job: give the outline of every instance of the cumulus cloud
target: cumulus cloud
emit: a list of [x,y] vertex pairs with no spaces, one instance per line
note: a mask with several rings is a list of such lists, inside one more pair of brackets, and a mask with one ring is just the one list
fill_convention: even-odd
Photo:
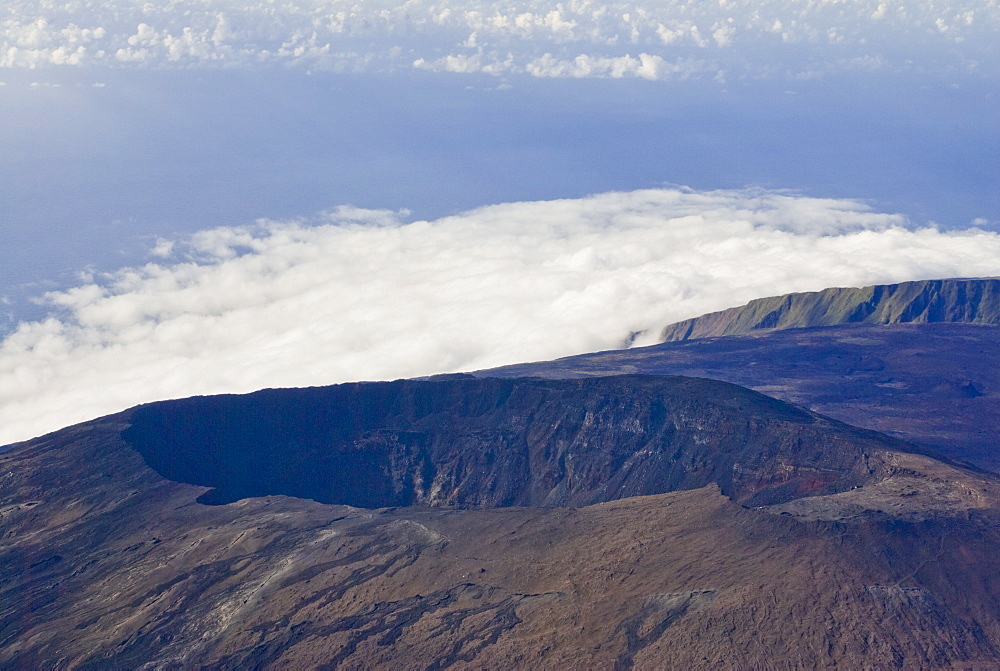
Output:
[[207,230],[181,241],[159,241],[152,252],[157,262],[119,272],[46,297],[57,313],[44,321],[22,323],[0,346],[0,445],[154,399],[367,379],[385,379],[473,369],[622,346],[631,332],[655,333],[667,323],[777,293],[935,277],[1000,274],[1000,236],[976,229],[954,232],[910,227],[901,216],[873,211],[861,203],[766,191],[708,191],[661,189],[599,195],[581,199],[495,205],[432,221],[407,221],[404,213],[341,207],[307,221],[261,221],[252,226]]
[[[0,7],[0,67],[87,66],[98,64],[166,67],[274,63],[338,70],[390,69],[431,63],[451,72],[528,72],[528,65],[547,54],[566,63],[580,57],[606,64],[639,53],[671,63],[680,58],[721,59],[724,69],[743,68],[741,75],[759,74],[760,63],[783,59],[791,66],[802,61],[804,46],[813,63],[848,64],[859,58],[893,55],[891,67],[951,71],[970,59],[995,61],[1000,5],[972,0],[856,0],[852,2],[804,2],[800,0],[727,0],[719,3],[682,0],[636,0],[617,2],[530,0],[519,2],[412,0],[392,2],[327,0],[305,3],[275,3],[268,0],[152,3],[130,0],[96,3],[38,3],[33,0],[11,0]],[[607,76],[604,65],[585,75],[582,68],[560,68],[545,76]],[[509,53],[510,67],[488,70],[473,67],[475,61],[505,63]]]
[[526,74],[538,78],[609,78],[613,79],[636,78],[651,80],[685,79],[704,73],[718,74],[719,67],[701,60],[681,58],[669,63],[660,56],[641,53],[634,57],[629,53],[616,57],[597,57],[582,53],[571,59],[561,59],[548,52],[524,64],[518,62],[512,54],[508,53],[501,59],[497,56],[489,57],[479,51],[473,54],[453,54],[430,61],[418,58],[413,64],[415,68],[438,72],[502,74]]
[[669,63],[659,56],[640,52],[636,58],[628,54],[618,57],[593,57],[582,53],[571,61],[559,59],[548,53],[526,65],[526,71],[534,77],[613,78],[637,77],[648,80],[664,80],[674,78],[685,78],[703,72],[717,73],[720,69],[694,59],[679,59],[673,63]]

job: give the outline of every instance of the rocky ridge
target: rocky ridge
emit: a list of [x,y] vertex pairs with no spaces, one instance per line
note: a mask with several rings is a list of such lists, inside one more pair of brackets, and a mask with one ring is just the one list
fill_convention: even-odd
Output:
[[736,502],[751,506],[769,505],[809,495],[832,494],[891,476],[896,455],[916,448],[878,434],[850,427],[734,385],[704,379],[652,376],[617,376],[571,380],[467,378],[347,384],[321,388],[268,390],[246,395],[204,397],[156,403],[136,408],[123,416],[131,425],[121,436],[161,475],[175,481],[216,488],[200,500],[222,504],[248,497],[280,494],[369,508],[416,505],[490,508],[512,506],[577,506],[715,484]]
[[754,333],[759,331],[854,324],[943,323],[1000,324],[1000,278],[973,278],[930,280],[853,288],[831,288],[816,292],[796,293],[757,299],[744,305],[671,324],[661,330],[660,341],[665,342]]

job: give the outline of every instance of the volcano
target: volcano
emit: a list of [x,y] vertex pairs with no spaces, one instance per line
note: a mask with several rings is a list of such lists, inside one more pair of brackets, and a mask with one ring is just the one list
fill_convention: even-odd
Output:
[[[6,668],[733,668],[997,668],[1000,657],[1000,486],[986,434],[975,440],[972,416],[992,431],[990,412],[975,412],[994,398],[993,370],[971,363],[996,352],[996,326],[968,323],[861,323],[714,336],[463,375],[183,399],[147,404],[15,445],[0,455],[0,663]],[[956,420],[941,398],[967,409]],[[949,431],[970,437],[966,444],[948,443]]]

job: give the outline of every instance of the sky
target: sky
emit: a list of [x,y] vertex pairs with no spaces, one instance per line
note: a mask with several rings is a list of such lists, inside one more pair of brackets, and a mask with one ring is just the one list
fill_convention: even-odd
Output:
[[1000,4],[993,2],[845,2],[389,2],[324,0],[163,2],[11,1],[0,10],[0,445],[152,400],[192,395],[412,376],[479,368],[644,343],[665,324],[775,293],[949,276],[1000,275]]

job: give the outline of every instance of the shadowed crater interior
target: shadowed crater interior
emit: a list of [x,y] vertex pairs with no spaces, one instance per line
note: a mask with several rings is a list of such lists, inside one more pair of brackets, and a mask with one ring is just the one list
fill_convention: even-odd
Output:
[[123,437],[161,475],[172,480],[215,488],[200,497],[203,503],[222,504],[248,497],[279,494],[368,508],[416,505],[467,507],[572,506],[718,484],[726,495],[745,505],[766,505],[805,496],[841,491],[887,475],[886,451],[906,449],[905,443],[835,422],[741,387],[706,379],[657,376],[619,376],[577,380],[505,379],[449,376],[441,379],[345,384],[319,388],[267,390],[245,395],[223,395],[154,403],[133,409]]

